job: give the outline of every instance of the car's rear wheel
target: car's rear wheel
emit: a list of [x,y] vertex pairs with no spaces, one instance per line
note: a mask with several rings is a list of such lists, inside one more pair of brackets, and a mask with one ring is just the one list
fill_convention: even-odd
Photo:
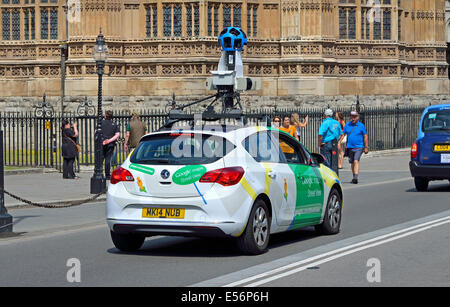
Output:
[[122,251],[129,252],[135,251],[139,249],[142,245],[145,240],[145,237],[143,236],[138,235],[134,234],[121,234],[111,231],[111,237],[115,247]]
[[421,177],[415,177],[414,180],[415,186],[417,191],[422,191],[420,192],[427,191],[429,183],[429,180],[425,178]]
[[241,236],[237,239],[237,243],[238,247],[243,253],[253,255],[257,255],[266,252],[269,243],[270,231],[270,225],[271,221],[269,212],[268,208],[266,204],[262,199],[257,199],[255,203],[250,214],[246,229]]
[[335,188],[330,192],[327,204],[324,220],[321,224],[315,226],[316,231],[321,234],[330,235],[339,233],[340,229],[342,214],[342,198],[339,192]]

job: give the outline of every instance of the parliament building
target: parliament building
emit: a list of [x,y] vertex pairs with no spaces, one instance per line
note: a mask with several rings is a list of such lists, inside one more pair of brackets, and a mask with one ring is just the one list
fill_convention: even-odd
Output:
[[261,90],[244,94],[251,100],[267,97],[273,102],[278,99],[286,104],[290,101],[301,101],[302,97],[390,96],[395,97],[433,96],[449,97],[449,78],[447,58],[446,3],[442,0],[168,0],[0,0],[0,110],[20,107],[19,98],[31,104],[45,94],[56,101],[62,92],[61,44],[68,43],[68,58],[66,62],[65,89],[67,104],[85,96],[95,98],[97,94],[97,73],[92,51],[101,28],[109,48],[110,56],[106,64],[103,91],[107,101],[124,105],[130,101],[136,104],[151,106],[151,101],[167,101],[173,93],[182,97],[200,97],[207,94],[205,82],[211,70],[216,70],[221,51],[217,40],[222,28],[232,26],[243,28],[248,37],[248,43],[243,52],[244,72],[247,76],[262,78]]

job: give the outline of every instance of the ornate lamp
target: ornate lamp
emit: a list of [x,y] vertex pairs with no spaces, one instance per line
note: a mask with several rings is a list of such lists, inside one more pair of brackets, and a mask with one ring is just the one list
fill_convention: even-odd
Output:
[[91,194],[98,194],[106,191],[106,179],[103,173],[103,140],[102,123],[103,119],[102,104],[102,77],[104,73],[104,67],[109,55],[109,51],[100,28],[100,33],[96,40],[96,45],[94,46],[92,55],[94,60],[96,61],[98,77],[98,112],[97,127],[95,137],[95,165],[94,174],[91,178]]

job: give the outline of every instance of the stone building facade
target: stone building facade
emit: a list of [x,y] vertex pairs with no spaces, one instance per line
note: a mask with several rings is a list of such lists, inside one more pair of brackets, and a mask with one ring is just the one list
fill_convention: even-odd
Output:
[[90,55],[101,27],[110,51],[103,88],[106,103],[119,108],[148,107],[162,107],[173,93],[184,99],[206,95],[205,82],[210,70],[215,70],[221,52],[217,41],[218,34],[226,26],[238,26],[247,32],[249,42],[243,53],[246,76],[262,77],[261,91],[244,94],[243,99],[247,107],[259,101],[261,106],[297,106],[334,101],[354,101],[354,96],[359,95],[374,104],[435,102],[447,99],[449,92],[448,66],[446,58],[447,44],[446,1],[442,0],[159,0],[68,0],[67,32],[66,27],[65,0],[0,0],[0,109],[9,110],[31,106],[44,94],[56,103],[61,94],[61,59],[60,44],[68,40],[69,50],[66,83],[66,104],[76,103],[86,96],[95,98],[97,91],[97,79],[95,63]]

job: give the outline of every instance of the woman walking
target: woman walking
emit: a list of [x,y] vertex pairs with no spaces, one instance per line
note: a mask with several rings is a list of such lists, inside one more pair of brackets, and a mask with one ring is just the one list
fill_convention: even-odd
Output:
[[63,166],[63,179],[79,179],[79,177],[75,175],[74,168],[73,168],[75,160],[78,154],[78,152],[76,144],[76,140],[79,135],[76,122],[71,126],[67,120],[63,120],[61,130],[62,128],[62,155],[64,159]]

